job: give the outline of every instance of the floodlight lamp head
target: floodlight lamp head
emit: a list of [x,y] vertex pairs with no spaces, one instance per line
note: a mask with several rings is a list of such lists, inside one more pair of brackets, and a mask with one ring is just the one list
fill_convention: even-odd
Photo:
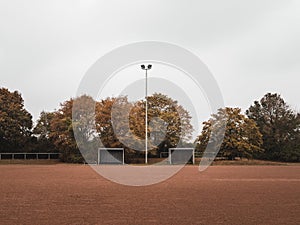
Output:
[[141,69],[145,70],[145,65],[141,65]]
[[147,68],[150,70],[152,67],[152,65],[150,64],[148,64]]

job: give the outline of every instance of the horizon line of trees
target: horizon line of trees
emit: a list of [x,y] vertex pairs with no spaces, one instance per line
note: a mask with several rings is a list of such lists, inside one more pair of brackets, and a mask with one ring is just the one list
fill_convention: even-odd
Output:
[[[84,162],[83,156],[79,150],[80,146],[90,146],[87,155],[95,156],[99,138],[105,147],[123,147],[129,155],[140,156],[144,153],[124,144],[129,142],[138,148],[143,149],[145,133],[145,100],[134,103],[130,103],[126,96],[104,99],[97,102],[89,96],[84,95],[77,98],[72,98],[60,104],[60,108],[52,112],[41,112],[35,126],[33,126],[32,115],[24,108],[24,101],[20,93],[16,91],[12,92],[5,88],[0,88],[0,152],[61,152],[61,160],[67,162]],[[194,146],[201,155],[209,144],[220,143],[218,156],[228,159],[243,158],[248,158],[279,161],[300,162],[300,114],[292,109],[278,93],[267,93],[260,100],[255,102],[243,114],[240,108],[225,107],[212,115],[210,119],[204,122],[202,131],[193,143],[189,142],[193,130],[190,113],[177,102],[164,94],[156,93],[148,97],[149,139],[149,157],[159,157],[160,153],[166,151],[171,147],[189,147]],[[224,138],[218,131],[222,128],[226,129]],[[116,128],[123,135],[119,138],[115,133]],[[117,119],[119,123],[115,124],[113,119]],[[87,108],[95,109],[89,112]],[[127,121],[124,116],[130,117]],[[77,107],[75,112],[73,107]]]

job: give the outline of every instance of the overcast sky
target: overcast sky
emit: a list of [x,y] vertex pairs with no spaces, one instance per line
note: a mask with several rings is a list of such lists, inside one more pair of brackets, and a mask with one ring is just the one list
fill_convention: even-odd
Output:
[[279,92],[293,108],[299,110],[300,106],[299,96],[300,66],[300,1],[279,0],[253,0],[249,1],[233,0],[222,1],[178,0],[118,0],[101,1],[91,0],[81,0],[65,1],[61,0],[33,1],[0,0],[0,86],[21,92],[25,100],[25,106],[33,115],[36,120],[42,110],[51,111],[59,107],[59,103],[75,95],[79,84],[86,71],[95,61],[106,53],[117,47],[134,42],[149,40],[169,42],[184,47],[197,55],[208,67],[216,79],[223,95],[226,106],[238,106],[245,110],[255,100],[259,99],[267,92]]

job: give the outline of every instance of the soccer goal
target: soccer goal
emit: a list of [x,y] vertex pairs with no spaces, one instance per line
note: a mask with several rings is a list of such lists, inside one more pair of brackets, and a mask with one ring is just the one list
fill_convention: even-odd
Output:
[[98,151],[98,164],[124,164],[124,148],[99,148]]
[[183,164],[190,163],[194,164],[195,162],[195,153],[194,148],[169,148],[169,163],[172,164]]

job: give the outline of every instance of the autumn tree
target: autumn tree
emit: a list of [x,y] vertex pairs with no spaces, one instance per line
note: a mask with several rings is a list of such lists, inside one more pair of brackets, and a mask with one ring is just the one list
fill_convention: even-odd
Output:
[[[121,147],[125,147],[122,142],[118,138],[114,130],[112,114],[113,108],[120,114],[116,115],[115,122],[117,126],[126,127],[125,123],[128,123],[128,118],[124,118],[124,115],[122,115],[122,109],[124,112],[124,106],[129,104],[127,97],[121,96],[122,97],[107,98],[100,101],[96,103],[96,115],[95,119],[96,123],[96,128],[100,139],[104,147],[113,148]],[[124,137],[125,135],[119,134]],[[128,130],[123,132],[129,131]]]
[[[81,150],[85,153],[90,149],[85,149],[89,144],[90,139],[95,132],[90,125],[94,122],[92,119],[94,114],[93,111],[94,100],[88,96],[84,95],[77,98],[68,100],[61,104],[61,106],[59,110],[53,113],[53,117],[51,120],[49,137],[53,142],[56,147],[60,152],[62,156],[62,160],[68,162],[81,162],[84,160],[80,151]],[[87,115],[87,113],[91,113],[91,115]]]
[[74,135],[76,142],[81,154],[86,162],[91,163],[95,163],[97,160],[97,151],[100,146],[98,140],[98,134],[96,128],[95,119],[96,111],[95,113],[96,107],[96,103],[92,97],[84,95],[77,98],[73,100],[72,117],[72,124]]
[[21,94],[16,91],[12,92],[5,88],[1,88],[0,91],[0,151],[22,151],[26,150],[26,145],[30,140],[32,125],[32,117],[30,113],[24,108],[24,102]]
[[[209,142],[220,143],[220,146],[216,146],[220,148],[218,156],[225,157],[229,159],[233,159],[237,157],[243,158],[241,157],[251,158],[253,154],[257,152],[262,151],[261,147],[262,143],[262,136],[259,130],[254,121],[246,117],[241,113],[241,109],[237,108],[231,108],[227,107],[223,109],[219,109],[217,114],[213,114],[211,118],[207,121],[203,123],[203,129],[201,133],[196,140],[197,148],[196,146],[197,151],[203,152]],[[220,132],[222,131],[223,127],[225,131],[224,139],[222,140],[223,136]]]
[[[145,128],[145,101],[141,100],[133,104],[128,101],[127,97],[120,97],[116,98],[108,98],[97,103],[96,116],[96,120],[97,130],[103,144],[107,147],[124,147],[130,150],[130,146],[135,146],[136,149],[144,150]],[[187,111],[176,101],[162,94],[156,94],[147,97],[148,105],[148,128],[149,142],[148,146],[152,147],[152,153],[156,154],[170,147],[176,147],[176,146],[180,140],[185,141],[190,139],[193,128],[190,122],[191,118],[188,111]]]
[[50,130],[49,137],[52,141],[61,154],[61,159],[66,162],[70,162],[74,161],[81,160],[81,157],[78,150],[74,136],[72,124],[72,114],[73,98],[60,104],[60,109],[53,113],[53,117],[50,124]]
[[263,136],[263,147],[266,151],[258,156],[264,159],[276,160],[293,161],[300,161],[300,148],[299,144],[300,138],[300,114],[293,111],[287,104],[279,94],[274,94],[268,93],[259,101],[255,101],[246,112],[247,116],[252,119],[256,122]]
[[[163,94],[159,93],[156,93],[152,95],[147,97],[148,107],[148,133],[150,141],[150,145],[152,142],[153,153],[159,154],[160,152],[165,151],[169,148],[178,146],[183,143],[190,141],[191,136],[193,129],[191,122],[191,117],[188,111],[181,106],[177,101]],[[131,112],[130,116],[132,120],[131,127],[132,131],[139,137],[143,139],[145,138],[145,101],[138,101],[134,106]]]
[[51,123],[52,119],[53,119],[55,114],[52,112],[48,112],[42,111],[38,120],[37,121],[36,125],[33,130],[33,134],[37,137],[37,142],[35,146],[35,151],[40,152],[55,152],[56,150],[56,148],[54,144],[52,139],[50,139]]
[[[63,102],[59,110],[50,114],[46,113],[42,113],[35,129],[35,133],[39,134],[39,138],[52,141],[56,149],[62,153],[62,160],[71,162],[83,161],[82,154],[86,160],[93,159],[95,160],[98,147],[104,147],[112,148],[121,147],[125,148],[127,152],[131,152],[136,154],[135,150],[145,150],[145,101],[140,101],[134,104],[129,102],[126,97],[109,98],[96,102],[90,97],[85,95],[80,97]],[[148,130],[149,134],[149,145],[156,151],[162,146],[167,148],[176,146],[180,140],[186,141],[190,138],[192,130],[189,113],[175,101],[162,94],[156,94],[148,97],[148,117],[149,125]],[[154,141],[158,141],[156,146]],[[105,146],[100,146],[101,142]],[[144,152],[140,151],[141,155]]]

